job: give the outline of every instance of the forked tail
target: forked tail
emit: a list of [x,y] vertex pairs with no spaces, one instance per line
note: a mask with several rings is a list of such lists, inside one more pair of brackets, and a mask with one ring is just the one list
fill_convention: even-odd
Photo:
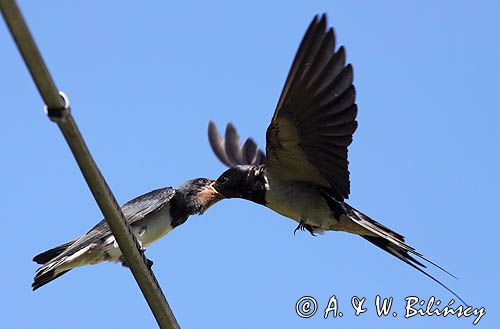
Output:
[[37,289],[62,275],[70,270],[58,271],[56,269],[61,263],[60,256],[67,248],[73,244],[76,240],[71,241],[51,249],[34,256],[33,261],[37,263],[42,265],[36,272],[32,286],[33,291]]
[[455,292],[433,276],[425,271],[426,266],[419,260],[422,260],[438,268],[446,273],[456,279],[456,277],[445,269],[437,264],[431,261],[418,252],[412,247],[405,243],[405,238],[400,234],[390,229],[345,203],[340,203],[347,217],[367,230],[374,234],[372,235],[362,235],[360,236],[372,243],[383,250],[391,254],[425,275],[444,288],[452,294],[464,304],[468,304]]

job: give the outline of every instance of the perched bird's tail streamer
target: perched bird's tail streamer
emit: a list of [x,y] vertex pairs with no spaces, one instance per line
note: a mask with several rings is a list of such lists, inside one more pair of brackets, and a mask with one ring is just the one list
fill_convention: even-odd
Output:
[[73,240],[48,250],[37,255],[32,260],[37,263],[42,265],[36,272],[32,286],[33,291],[50,282],[68,272],[70,269],[63,270],[57,271],[58,267],[61,266],[64,261],[62,257],[63,253],[77,240]]

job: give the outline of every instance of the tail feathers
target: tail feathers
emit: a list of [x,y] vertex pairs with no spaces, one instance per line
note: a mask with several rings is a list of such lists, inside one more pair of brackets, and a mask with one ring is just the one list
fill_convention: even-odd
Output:
[[[433,276],[421,268],[427,268],[427,267],[408,253],[412,251],[404,250],[391,242],[385,239],[380,237],[366,236],[361,236],[378,247],[387,252],[393,255],[399,259],[412,267],[425,275],[435,282],[448,291],[463,303],[467,306],[468,304],[455,292]],[[421,256],[419,257],[441,269],[442,267],[436,265],[425,258]],[[449,274],[449,272],[443,269],[443,271]]]
[[33,261],[37,263],[38,264],[45,264],[49,262],[53,259],[58,256],[66,250],[69,246],[73,244],[76,240],[73,240],[53,248],[34,256]]
[[74,244],[76,240],[73,240],[48,250],[37,255],[32,260],[37,263],[43,265],[37,269],[32,285],[33,291],[48,283],[66,273],[71,269],[64,265],[66,257],[64,255],[67,251],[69,247]]
[[454,278],[457,278],[444,268],[431,261],[418,252],[412,247],[405,243],[404,236],[388,228],[348,205],[343,202],[343,207],[348,217],[361,226],[372,233],[374,235],[360,235],[365,239],[372,243],[383,250],[391,254],[412,267],[425,275],[448,291],[464,304],[468,304],[456,293],[433,276],[426,272],[424,269],[427,268],[422,262],[414,257],[415,256],[428,263],[438,268]]
[[56,274],[55,269],[51,269],[47,271],[38,271],[36,275],[32,284],[32,290],[34,291],[46,284],[57,278],[70,271],[70,269],[57,273]]

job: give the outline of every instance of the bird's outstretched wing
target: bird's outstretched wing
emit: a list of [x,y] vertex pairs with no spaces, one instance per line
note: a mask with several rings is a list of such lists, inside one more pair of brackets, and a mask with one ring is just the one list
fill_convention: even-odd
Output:
[[327,29],[326,14],[314,18],[305,34],[294,59],[270,125],[267,130],[266,161],[266,169],[282,179],[307,182],[330,188],[334,193],[335,199],[342,200],[348,197],[350,188],[347,153],[347,148],[352,141],[352,136],[357,127],[356,117],[355,90],[353,84],[353,70],[351,64],[345,65],[345,52],[342,46],[335,52],[335,36],[332,28]]
[[208,129],[208,136],[211,147],[218,159],[227,166],[231,167],[239,165],[259,165],[264,164],[265,158],[264,152],[259,149],[253,139],[249,138],[245,141],[244,145],[240,147],[240,138],[234,126],[230,123],[227,124],[225,134],[225,138],[224,140],[213,122],[210,121]]
[[[142,219],[147,215],[158,211],[164,207],[172,198],[176,193],[174,188],[167,187],[165,188],[157,189],[137,197],[126,203],[121,208],[123,214],[129,224],[132,225]],[[65,255],[69,255],[87,246],[111,235],[111,232],[107,222],[103,219],[83,236],[75,241],[62,253],[58,257],[64,257]]]

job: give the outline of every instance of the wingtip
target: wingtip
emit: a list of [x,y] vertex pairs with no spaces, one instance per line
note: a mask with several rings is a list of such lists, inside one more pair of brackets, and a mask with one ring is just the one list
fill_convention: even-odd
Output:
[[210,139],[213,136],[220,136],[220,134],[214,121],[210,120],[208,126],[208,133]]
[[236,131],[236,129],[233,123],[232,122],[228,122],[226,125],[226,132],[227,130]]
[[319,23],[319,24],[323,29],[324,30],[326,29],[327,21],[327,14],[325,13],[323,13],[319,16],[321,17]]
[[314,35],[318,33],[322,33],[326,30],[327,24],[327,17],[326,13],[321,13],[323,14],[319,14],[315,15],[309,26],[307,30],[306,35],[310,33]]
[[315,22],[319,22],[317,21],[321,22],[324,21],[326,24],[328,16],[326,12],[321,12],[323,13],[319,13],[315,15],[314,14],[313,21]]
[[225,140],[226,144],[229,143],[235,143],[238,147],[239,149],[240,143],[240,137],[235,127],[232,123],[233,122],[228,122],[226,126],[225,136]]
[[316,14],[313,18],[306,32],[306,34],[312,32],[317,25],[321,22],[320,14]]

